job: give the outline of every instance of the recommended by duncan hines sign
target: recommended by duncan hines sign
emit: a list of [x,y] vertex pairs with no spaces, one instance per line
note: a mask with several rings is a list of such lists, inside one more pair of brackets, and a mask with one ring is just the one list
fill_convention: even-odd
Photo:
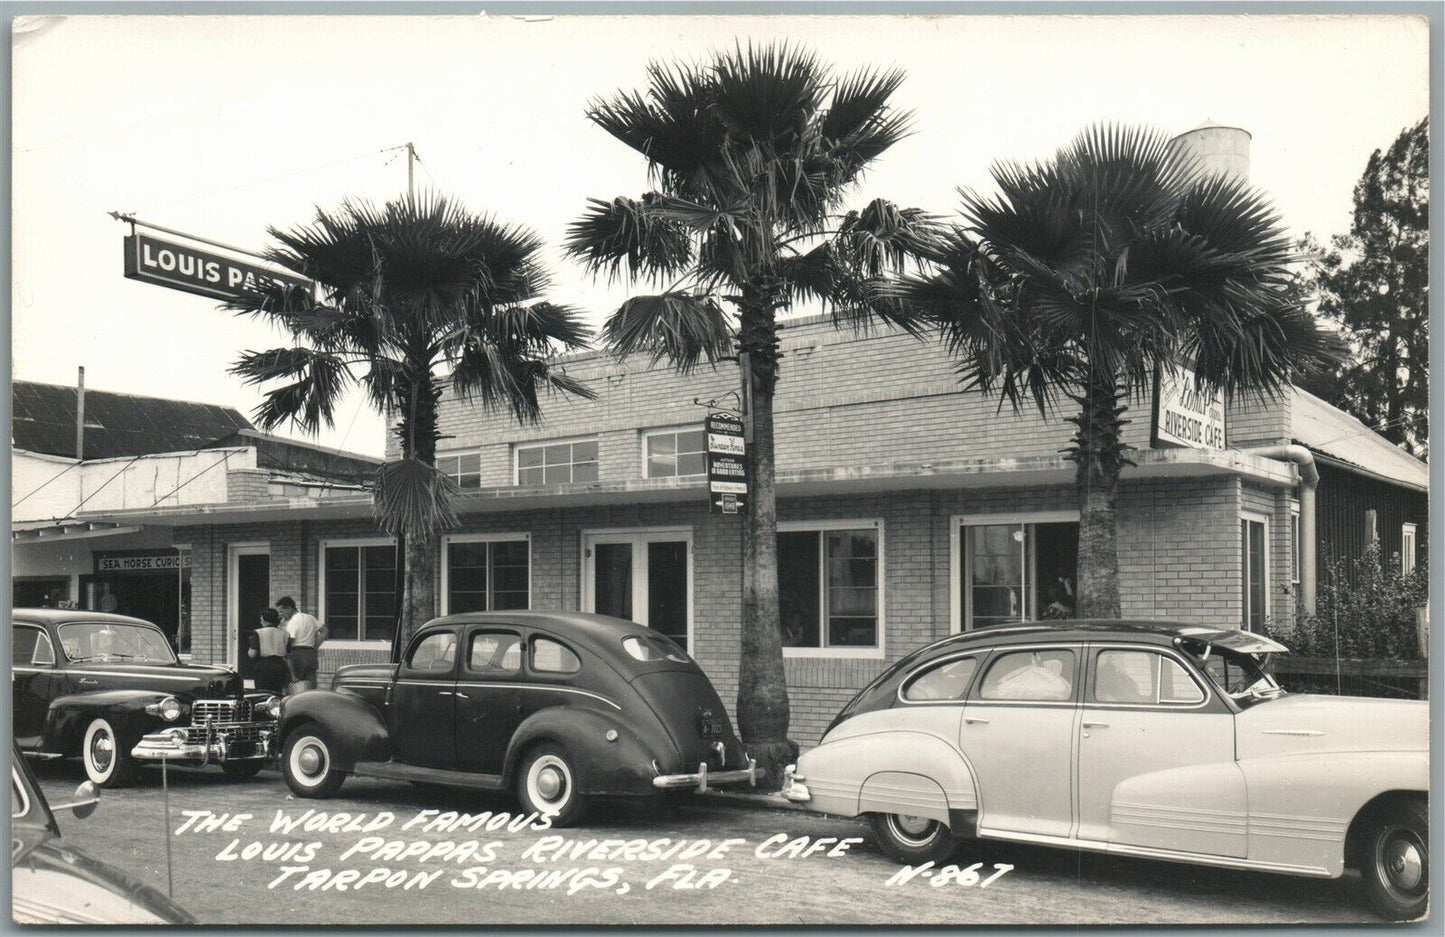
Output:
[[277,281],[308,288],[308,281],[182,244],[165,240],[146,234],[135,234],[125,237],[125,277],[221,300],[231,300],[267,281]]
[[1175,366],[1160,366],[1156,376],[1153,445],[1214,449],[1226,449],[1225,410],[1221,392],[1217,389],[1211,392],[1196,389],[1194,372],[1187,368]]

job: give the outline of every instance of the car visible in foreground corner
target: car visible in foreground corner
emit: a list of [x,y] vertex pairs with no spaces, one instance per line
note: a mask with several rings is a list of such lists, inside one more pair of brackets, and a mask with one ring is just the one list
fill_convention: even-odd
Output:
[[[127,874],[64,843],[51,808],[19,750],[12,746],[12,800],[11,809],[12,869],[11,878],[12,916],[17,924],[78,924],[82,925],[195,924],[195,919],[171,899]],[[84,781],[76,791],[75,800],[55,809],[71,809],[79,819],[90,815],[97,802],[96,787]]]
[[133,617],[80,610],[21,608],[12,613],[13,732],[16,743],[26,755],[43,760],[80,756],[89,779],[100,787],[122,786],[133,778],[138,764],[166,759],[171,764],[194,766],[219,764],[228,776],[253,777],[273,755],[277,698],[268,693],[245,693],[241,677],[232,669],[179,662],[163,631],[153,624]]
[[677,644],[651,629],[607,616],[568,612],[512,611],[452,615],[426,623],[411,639],[399,663],[344,666],[334,677],[332,689],[307,691],[284,699],[280,710],[281,770],[292,791],[303,798],[333,795],[348,774],[490,790],[515,789],[525,811],[548,815],[555,827],[577,822],[586,798],[596,795],[629,795],[755,783],[755,764],[745,751],[709,678]]
[[1425,702],[1286,694],[1266,672],[1268,655],[1288,651],[1281,643],[1251,633],[1153,622],[1081,621],[992,628],[956,635],[913,653],[872,681],[840,713],[818,745],[787,770],[783,796],[820,812],[849,817],[867,815],[883,850],[899,862],[943,861],[964,838],[1009,840],[1175,861],[1319,877],[1340,877],[1348,866],[1359,869],[1372,907],[1389,920],[1422,917],[1428,903],[1428,706]]

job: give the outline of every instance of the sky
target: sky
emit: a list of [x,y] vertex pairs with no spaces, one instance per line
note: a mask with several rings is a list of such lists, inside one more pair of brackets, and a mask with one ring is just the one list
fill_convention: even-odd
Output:
[[[988,191],[993,161],[1043,159],[1092,122],[1147,124],[1178,134],[1209,120],[1251,131],[1251,182],[1270,196],[1288,229],[1326,239],[1349,228],[1352,189],[1371,154],[1428,113],[1428,40],[1426,20],[1399,16],[1184,17],[1002,16],[356,17],[352,16],[176,17],[31,17],[15,23],[13,54],[12,354],[15,379],[72,385],[83,365],[87,389],[196,400],[253,412],[261,393],[227,373],[240,351],[286,344],[269,325],[220,311],[212,300],[122,278],[122,238],[129,230],[110,211],[255,251],[268,246],[267,227],[292,228],[351,197],[384,202],[406,188],[405,142],[417,148],[416,184],[541,234],[555,281],[549,299],[583,308],[595,325],[629,296],[629,284],[595,281],[560,253],[567,226],[593,197],[637,196],[648,188],[643,159],[585,119],[589,99],[644,87],[649,60],[699,60],[736,42],[794,41],[842,70],[901,67],[908,76],[893,101],[914,114],[914,133],[881,157],[856,194],[857,205],[879,196],[948,216],[957,213],[959,186]],[[386,429],[358,392],[342,402],[334,426],[312,441],[380,456]]]

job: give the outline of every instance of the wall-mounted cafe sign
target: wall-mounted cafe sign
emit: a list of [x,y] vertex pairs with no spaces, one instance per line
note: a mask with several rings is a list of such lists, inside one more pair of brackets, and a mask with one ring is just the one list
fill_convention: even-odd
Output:
[[179,554],[147,555],[112,555],[97,557],[97,572],[146,572],[184,569],[190,566],[190,555],[188,551]]
[[1154,416],[1151,443],[1153,447],[1184,447],[1221,450],[1226,448],[1226,432],[1225,409],[1222,393],[1219,389],[1203,390],[1196,387],[1194,371],[1181,366],[1160,366],[1156,372]]
[[220,300],[233,300],[269,280],[309,288],[309,281],[192,246],[159,238],[149,234],[135,233],[124,238],[124,275],[128,278]]

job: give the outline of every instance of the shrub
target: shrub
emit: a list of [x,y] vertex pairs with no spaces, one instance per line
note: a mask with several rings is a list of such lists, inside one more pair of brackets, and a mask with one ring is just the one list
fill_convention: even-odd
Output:
[[1419,562],[1410,574],[1400,573],[1398,561],[1384,563],[1380,544],[1375,540],[1355,562],[1337,561],[1329,564],[1318,594],[1314,616],[1298,615],[1292,625],[1282,627],[1272,621],[1265,631],[1290,646],[1294,654],[1309,657],[1412,660],[1421,659],[1416,622],[1416,608],[1428,602],[1427,564]]

